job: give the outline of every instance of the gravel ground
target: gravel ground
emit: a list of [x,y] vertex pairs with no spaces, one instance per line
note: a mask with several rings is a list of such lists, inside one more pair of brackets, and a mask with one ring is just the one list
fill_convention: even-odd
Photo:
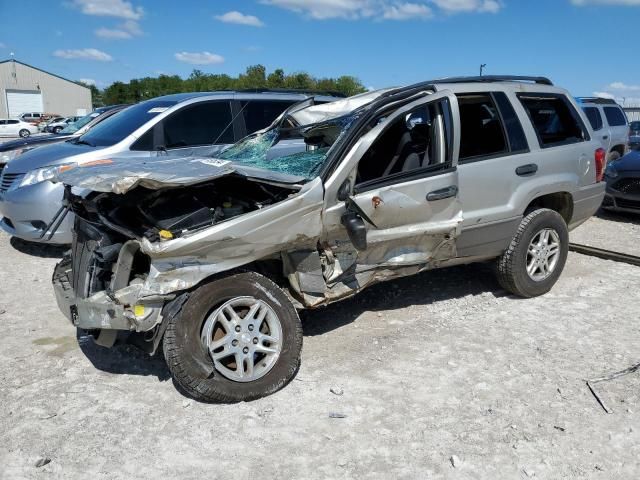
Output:
[[633,255],[640,255],[640,245],[637,240],[640,240],[640,215],[636,215],[628,213],[620,213],[601,210],[598,215],[589,220],[588,226],[583,226],[575,230],[571,234],[571,240],[572,242]]
[[[49,277],[61,249],[33,247],[0,234],[0,319],[4,332],[0,350],[0,478],[126,479],[131,478],[222,478],[507,479],[629,479],[638,477],[640,452],[640,373],[597,385],[598,391],[615,413],[606,415],[583,381],[639,363],[640,337],[636,306],[640,297],[640,268],[571,253],[564,273],[555,288],[546,296],[525,301],[501,290],[485,264],[427,273],[373,287],[353,299],[304,315],[305,342],[302,367],[296,379],[281,392],[255,402],[232,405],[210,405],[194,402],[175,391],[162,360],[148,358],[128,346],[106,351],[81,338],[79,348],[75,331],[56,308]],[[620,229],[608,238],[619,249],[632,248],[638,227],[599,217],[582,226],[572,238],[599,238],[603,230]],[[332,413],[344,414],[346,418],[329,418]]]

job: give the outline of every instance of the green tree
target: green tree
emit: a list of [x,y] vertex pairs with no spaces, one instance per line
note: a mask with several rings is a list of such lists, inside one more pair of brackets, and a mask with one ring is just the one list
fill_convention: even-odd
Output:
[[277,69],[267,76],[267,86],[270,88],[285,88],[285,73],[283,69]]
[[164,95],[182,92],[277,88],[297,89],[308,91],[338,92],[349,96],[366,91],[358,79],[352,76],[342,76],[338,78],[324,78],[318,79],[305,72],[286,74],[284,70],[279,68],[269,73],[264,65],[254,65],[247,67],[245,72],[236,77],[225,74],[211,74],[195,68],[186,80],[176,75],[160,75],[156,77],[147,77],[136,79],[132,79],[129,83],[115,82],[102,91],[98,90],[95,86],[90,86],[95,105],[108,105],[122,103],[133,103]]
[[95,108],[99,107],[104,106],[102,97],[102,93],[95,84],[88,84],[79,80],[78,83],[90,89],[92,98],[92,107]]

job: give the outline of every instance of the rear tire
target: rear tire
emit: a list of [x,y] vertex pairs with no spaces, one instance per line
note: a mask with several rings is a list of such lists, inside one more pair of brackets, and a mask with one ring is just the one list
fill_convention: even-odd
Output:
[[497,277],[501,286],[513,294],[527,298],[538,296],[547,293],[554,285],[562,272],[567,259],[569,238],[567,226],[563,218],[555,211],[548,209],[538,209],[528,214],[522,221],[517,232],[508,248],[497,261]]
[[621,156],[619,152],[617,151],[613,151],[609,153],[607,157],[607,164],[609,164],[611,162],[618,160]]
[[272,394],[287,385],[298,372],[303,339],[301,323],[296,310],[284,292],[268,278],[254,272],[243,272],[226,276],[198,287],[190,296],[178,314],[168,320],[168,324],[163,340],[163,352],[173,378],[180,390],[199,401],[228,403],[252,400]]
[[21,129],[19,132],[19,136],[22,138],[26,138],[30,136],[30,134],[29,130],[25,129]]

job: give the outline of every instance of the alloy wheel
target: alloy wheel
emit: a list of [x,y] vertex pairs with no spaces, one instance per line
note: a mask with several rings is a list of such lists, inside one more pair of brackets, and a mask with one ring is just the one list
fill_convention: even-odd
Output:
[[554,272],[560,258],[560,237],[554,229],[546,228],[534,235],[529,245],[527,252],[527,273],[532,280],[537,281],[541,281],[546,279]]
[[239,382],[252,382],[264,376],[273,368],[279,357],[282,349],[282,326],[275,312],[266,302],[249,296],[234,298],[225,302],[208,316],[204,324],[201,335],[201,341],[208,350],[216,370],[226,378]]

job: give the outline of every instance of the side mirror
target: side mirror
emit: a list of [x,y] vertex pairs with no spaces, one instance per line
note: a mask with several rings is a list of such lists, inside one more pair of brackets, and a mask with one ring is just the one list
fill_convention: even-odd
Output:
[[348,179],[344,181],[344,182],[340,187],[337,193],[337,199],[340,201],[346,201],[349,197],[350,196],[351,184],[349,179]]
[[367,232],[364,220],[355,212],[350,210],[346,210],[341,217],[341,223],[347,230],[350,240],[356,249],[360,251],[367,249]]

